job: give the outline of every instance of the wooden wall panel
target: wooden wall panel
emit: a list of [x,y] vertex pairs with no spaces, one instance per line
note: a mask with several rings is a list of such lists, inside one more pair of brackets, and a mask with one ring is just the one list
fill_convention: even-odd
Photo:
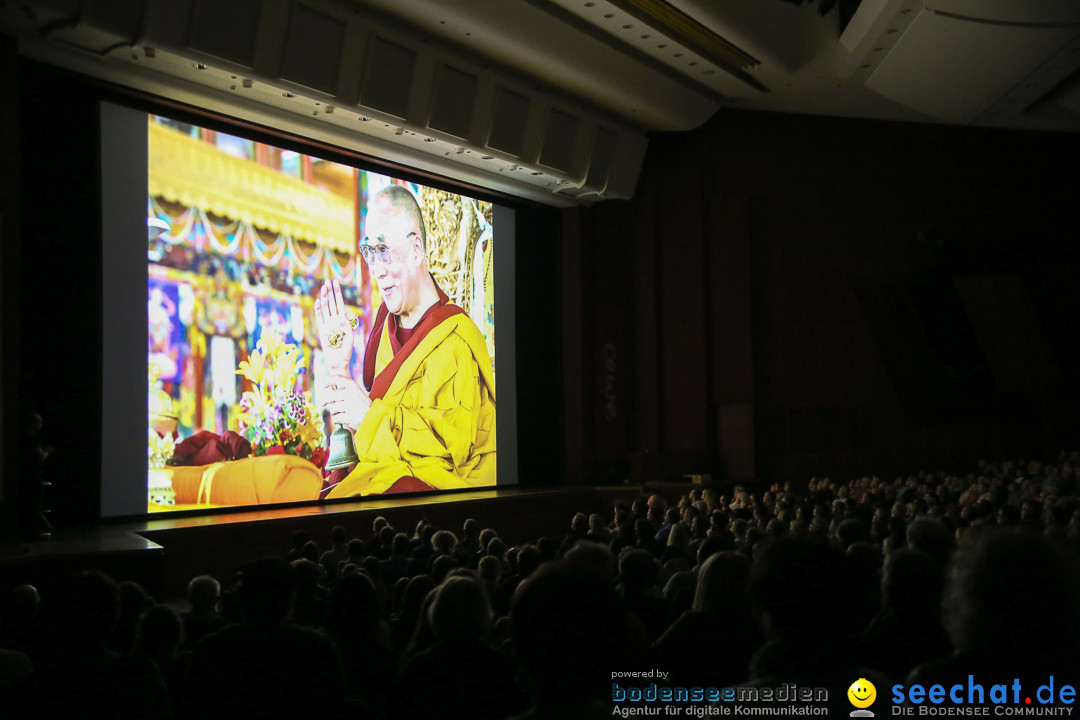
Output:
[[676,455],[702,453],[708,446],[706,377],[705,272],[703,241],[703,213],[699,177],[688,173],[669,181],[657,192],[657,287],[659,318],[662,451]]
[[631,447],[637,452],[657,451],[660,446],[660,360],[657,255],[658,249],[654,239],[656,232],[652,189],[646,186],[640,190],[635,202],[627,208],[633,219],[628,234],[629,247],[632,257],[631,271],[625,291],[621,296],[632,311],[631,328],[633,383],[629,390],[630,398],[632,433]]
[[563,372],[563,392],[562,396],[564,433],[563,472],[566,482],[572,484],[584,482],[586,471],[586,445],[584,438],[588,404],[585,399],[586,371],[585,333],[583,323],[584,314],[589,311],[584,302],[583,253],[582,245],[583,219],[579,211],[573,210],[565,214],[562,230],[562,274],[563,296],[562,314]]
[[[1055,326],[1046,331],[1048,343],[1034,359],[997,356],[1024,412],[995,414],[988,399],[955,393],[933,407],[941,378],[940,337],[930,337],[911,285],[950,283],[955,275],[988,273],[995,264],[1025,278],[1035,319],[1067,324],[1070,314],[1052,309],[1080,305],[1076,283],[1032,283],[1063,262],[1080,263],[1072,248],[1080,177],[1071,171],[1080,159],[1080,137],[724,110],[698,131],[653,137],[635,198],[623,206],[632,253],[628,287],[615,292],[632,311],[629,333],[634,349],[633,415],[627,432],[630,457],[655,449],[662,457],[638,464],[672,474],[682,458],[706,459],[719,477],[804,480],[812,474],[849,475],[902,473],[956,466],[981,455],[1048,452],[1055,441],[1080,436],[1080,417],[1066,410],[1080,401],[1080,346]],[[995,314],[987,310],[977,320],[986,343],[1005,330],[984,327]],[[1024,323],[1019,312],[1009,322],[1013,336]],[[602,217],[600,206],[583,212],[586,217]],[[1060,357],[1056,374],[1046,363]],[[897,326],[882,328],[882,317]]]

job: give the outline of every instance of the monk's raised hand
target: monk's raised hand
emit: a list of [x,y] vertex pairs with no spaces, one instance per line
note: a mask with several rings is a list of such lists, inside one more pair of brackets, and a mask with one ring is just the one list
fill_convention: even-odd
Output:
[[339,282],[335,280],[323,285],[314,304],[316,325],[327,369],[332,373],[348,375],[354,342],[354,328],[356,316],[347,309],[344,303]]

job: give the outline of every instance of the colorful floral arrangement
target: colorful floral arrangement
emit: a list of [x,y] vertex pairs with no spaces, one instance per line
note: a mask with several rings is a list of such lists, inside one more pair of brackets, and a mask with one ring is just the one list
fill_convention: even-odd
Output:
[[277,331],[266,331],[247,361],[241,361],[238,372],[252,382],[252,389],[243,393],[240,403],[239,432],[251,443],[253,455],[291,454],[302,457],[321,467],[326,461],[325,439],[320,416],[316,412],[309,395],[298,390],[299,376],[306,371],[304,358],[298,346],[284,342]]

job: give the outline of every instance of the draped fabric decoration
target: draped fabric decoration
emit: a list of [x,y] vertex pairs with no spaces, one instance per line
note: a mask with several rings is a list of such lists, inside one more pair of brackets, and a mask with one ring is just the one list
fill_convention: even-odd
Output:
[[170,226],[170,231],[161,237],[161,242],[187,246],[197,251],[207,252],[294,274],[308,275],[323,281],[335,279],[344,283],[357,283],[357,258],[354,251],[345,252],[335,250],[325,245],[314,245],[290,234],[280,234],[267,239],[267,232],[245,221],[212,218],[203,207],[183,207],[178,213],[159,197],[150,196],[149,216],[165,220]]
[[270,167],[224,153],[212,144],[190,137],[159,123],[151,122],[149,126],[149,195],[188,207],[195,207],[215,215],[240,221],[248,225],[266,229],[275,234],[295,237],[335,251],[350,254],[355,253],[355,202]]

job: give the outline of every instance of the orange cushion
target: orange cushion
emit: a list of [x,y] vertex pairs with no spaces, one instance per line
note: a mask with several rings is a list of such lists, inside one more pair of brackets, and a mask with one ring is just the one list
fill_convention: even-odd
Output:
[[248,458],[198,467],[169,467],[177,504],[206,504],[230,506],[267,504],[317,500],[323,484],[322,472],[312,463],[297,456],[282,454]]

